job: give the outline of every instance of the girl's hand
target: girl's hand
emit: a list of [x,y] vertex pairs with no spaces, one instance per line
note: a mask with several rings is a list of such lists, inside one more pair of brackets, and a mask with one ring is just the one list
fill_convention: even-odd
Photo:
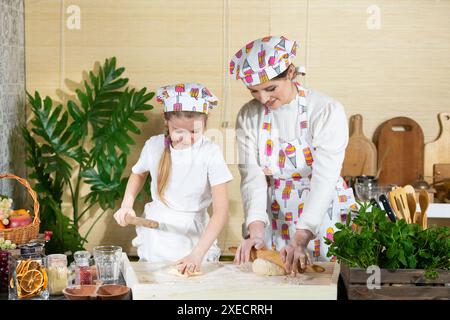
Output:
[[203,260],[203,255],[193,252],[192,253],[177,261],[175,263],[179,272],[183,274],[187,273],[188,275],[196,272],[200,272],[202,260]]
[[280,252],[281,259],[284,263],[285,270],[288,274],[293,271],[295,275],[299,271],[299,265],[302,270],[306,269],[307,264],[312,264],[312,260],[307,249],[307,246],[310,240],[314,237],[312,233],[308,230],[300,229],[296,231],[293,241],[288,245],[282,248]]
[[136,216],[135,212],[132,208],[128,207],[123,207],[114,213],[114,217],[116,221],[120,226],[124,227],[128,225],[128,224],[125,220],[126,215],[129,215],[134,217]]

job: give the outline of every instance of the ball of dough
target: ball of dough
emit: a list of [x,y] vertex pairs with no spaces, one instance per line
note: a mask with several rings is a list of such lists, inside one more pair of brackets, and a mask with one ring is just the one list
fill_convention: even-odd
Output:
[[281,267],[276,264],[264,259],[259,258],[254,260],[252,264],[252,269],[254,273],[261,275],[274,276],[278,276],[285,275],[286,273],[285,269]]

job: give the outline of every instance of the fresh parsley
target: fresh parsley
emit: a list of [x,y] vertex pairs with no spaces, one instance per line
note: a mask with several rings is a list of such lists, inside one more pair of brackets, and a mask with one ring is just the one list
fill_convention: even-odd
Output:
[[[387,219],[386,212],[377,206],[370,204],[360,204],[360,210],[348,215],[345,223],[337,223],[333,241],[324,237],[326,244],[330,245],[328,252],[328,257],[335,256],[339,262],[344,262],[350,267],[366,268],[373,265],[388,269],[425,269],[425,278],[437,278],[437,269],[450,270],[450,228],[445,226],[433,226],[425,230],[416,224],[407,224],[405,220],[398,220],[394,223]],[[352,219],[350,218],[353,214],[357,215]]]

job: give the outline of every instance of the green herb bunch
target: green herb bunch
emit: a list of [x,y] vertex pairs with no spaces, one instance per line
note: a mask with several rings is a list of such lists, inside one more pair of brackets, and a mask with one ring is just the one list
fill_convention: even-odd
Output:
[[[425,269],[427,278],[437,277],[436,269],[450,270],[450,228],[443,226],[433,226],[428,229],[424,230],[417,224],[409,224],[404,220],[398,220],[394,223],[387,219],[386,212],[379,207],[368,203],[360,205],[360,209],[347,216],[346,224],[337,223],[336,228],[340,230],[335,232],[333,241],[325,238],[325,243],[330,246],[328,252],[328,257],[335,256],[339,262],[344,262],[350,267],[366,268],[373,265],[388,269]],[[351,215],[356,215],[352,220]]]

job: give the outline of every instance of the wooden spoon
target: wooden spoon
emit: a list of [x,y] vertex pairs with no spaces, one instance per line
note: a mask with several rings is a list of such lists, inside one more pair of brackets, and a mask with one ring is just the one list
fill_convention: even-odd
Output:
[[428,208],[429,204],[429,196],[427,191],[425,190],[420,190],[419,197],[419,203],[421,211],[422,225],[423,229],[427,229],[427,216],[426,212]]
[[406,194],[406,193],[402,187],[397,187],[388,193],[389,199],[390,203],[391,201],[392,208],[397,216],[398,219],[405,219],[407,223],[411,223],[411,216],[409,210]]
[[403,187],[403,188],[406,193],[408,207],[409,209],[411,220],[412,224],[414,221],[414,217],[417,210],[416,211],[417,206],[415,194],[415,189],[411,185],[407,185]]

